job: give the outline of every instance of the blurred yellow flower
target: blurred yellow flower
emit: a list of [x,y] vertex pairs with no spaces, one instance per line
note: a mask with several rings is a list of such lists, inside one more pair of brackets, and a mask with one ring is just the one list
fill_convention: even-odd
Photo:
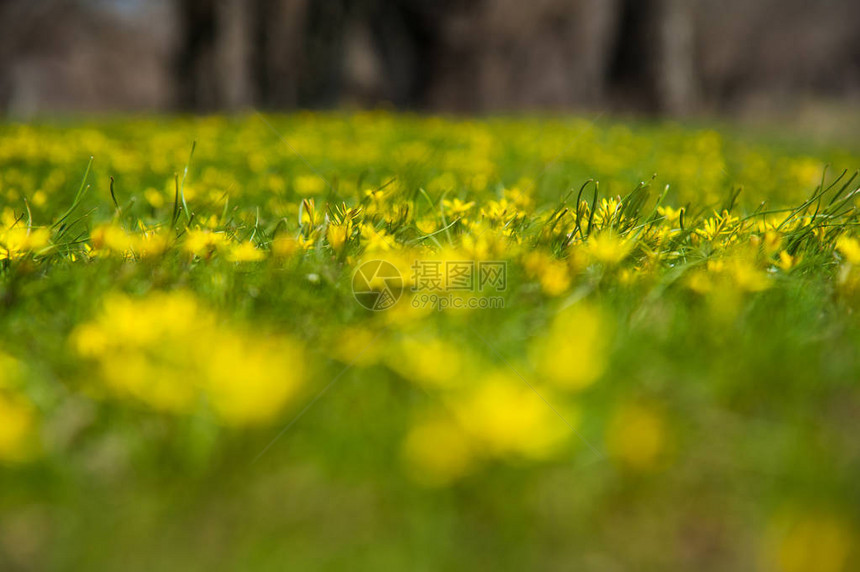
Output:
[[144,192],[144,198],[153,208],[158,209],[162,207],[165,202],[164,195],[160,192],[154,188],[147,188]]
[[466,475],[473,467],[474,456],[473,447],[467,434],[453,420],[436,419],[415,424],[409,431],[403,445],[403,454],[411,474],[416,481],[428,486],[444,486]]
[[657,209],[658,214],[664,218],[665,224],[673,226],[679,223],[681,215],[683,214],[684,210],[683,208],[674,208],[670,206],[659,206]]
[[226,234],[205,229],[189,229],[185,235],[182,247],[186,252],[202,258],[208,258],[217,252],[226,249],[229,245],[229,240]]
[[257,336],[222,325],[215,315],[199,305],[194,297],[185,292],[154,293],[140,300],[119,295],[110,296],[95,319],[78,327],[71,335],[72,345],[82,356],[93,360],[98,366],[102,388],[115,397],[138,400],[158,410],[175,413],[189,413],[205,402],[223,422],[229,424],[246,424],[267,421],[274,417],[293,396],[304,378],[305,368],[300,346],[292,339],[282,336]]
[[257,248],[251,241],[246,241],[238,244],[233,244],[230,248],[227,258],[230,262],[253,262],[263,260],[265,257],[265,253]]
[[585,250],[592,261],[612,266],[616,265],[625,259],[631,251],[633,246],[631,241],[624,239],[613,233],[607,232],[602,232],[595,236],[590,236],[585,245]]
[[763,555],[766,568],[780,572],[848,572],[852,550],[856,543],[856,532],[844,521],[831,515],[818,513],[782,515],[774,519],[767,532]]
[[788,272],[793,269],[802,258],[801,256],[793,256],[784,250],[779,252],[779,256],[777,262],[777,266],[785,272]]
[[420,385],[439,388],[448,388],[467,382],[464,377],[471,360],[466,356],[455,346],[439,338],[438,337],[406,337],[389,352],[387,362],[391,368],[407,379]]
[[606,445],[609,456],[623,466],[640,471],[649,471],[658,468],[662,455],[665,451],[667,438],[664,417],[655,407],[642,404],[625,403],[616,408],[609,422],[606,433]]
[[376,230],[372,224],[363,224],[361,227],[361,238],[365,246],[366,251],[373,252],[384,252],[394,249],[396,245],[394,237],[386,233],[384,229]]
[[477,449],[499,457],[518,456],[533,458],[544,458],[552,454],[556,449],[571,433],[566,423],[579,423],[570,411],[566,411],[565,421],[561,420],[532,389],[512,373],[499,371],[491,373],[482,379],[475,389],[451,399],[450,404],[460,425],[478,445]]
[[281,234],[275,237],[272,242],[272,252],[275,257],[280,258],[288,258],[303,249],[305,245],[291,235]]
[[25,398],[6,391],[0,390],[0,462],[18,462],[28,460],[35,451],[34,441],[37,428],[37,416],[34,408]]
[[538,280],[543,291],[550,296],[558,296],[567,291],[570,285],[570,277],[568,265],[546,253],[538,251],[531,251],[523,257],[523,265],[527,275]]
[[385,340],[383,336],[366,328],[358,327],[345,327],[339,333],[336,341],[332,346],[335,357],[343,363],[360,367],[366,367],[379,362]]
[[0,227],[0,260],[11,259],[17,259],[35,250],[41,249],[49,244],[50,240],[50,233],[48,229],[42,228],[31,228],[19,223],[7,228]]
[[293,182],[296,193],[302,196],[307,196],[320,194],[325,190],[326,184],[323,179],[316,175],[303,175],[295,178]]
[[442,203],[443,207],[452,218],[460,218],[473,209],[475,205],[475,201],[465,202],[456,198],[452,200],[443,200]]
[[348,222],[346,223],[337,225],[335,224],[329,224],[326,230],[326,238],[329,244],[335,252],[340,252],[343,248],[350,236],[352,231],[352,224]]
[[860,241],[856,238],[850,237],[843,235],[837,240],[837,249],[845,258],[848,263],[855,265],[860,265]]
[[598,311],[581,303],[560,312],[554,319],[547,333],[532,343],[530,356],[540,377],[563,389],[577,391],[585,388],[597,381],[606,369],[608,358],[607,354],[610,341],[611,331]]

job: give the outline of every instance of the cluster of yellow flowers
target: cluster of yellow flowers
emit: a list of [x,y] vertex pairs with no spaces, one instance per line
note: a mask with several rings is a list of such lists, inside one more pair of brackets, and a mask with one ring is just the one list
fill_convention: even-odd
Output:
[[43,228],[34,228],[22,220],[22,216],[16,217],[12,209],[6,207],[0,215],[0,260],[12,260],[21,258],[28,255],[40,253],[50,243],[50,235],[48,230]]
[[[489,460],[538,460],[556,457],[568,444],[594,448],[588,441],[580,441],[577,395],[602,378],[608,364],[612,334],[610,322],[598,308],[581,302],[556,314],[545,333],[531,341],[525,363],[493,365],[477,353],[421,329],[404,336],[355,327],[344,330],[334,345],[339,359],[354,367],[365,368],[381,364],[434,397],[433,406],[419,411],[403,442],[403,457],[410,474],[419,482],[431,486],[447,485],[472,473]],[[658,407],[648,403],[630,402],[618,406],[606,428],[606,452],[620,466],[641,472],[659,469],[669,450],[665,417]]]
[[80,325],[72,335],[72,343],[81,356],[94,361],[99,371],[97,382],[87,388],[95,394],[135,400],[165,412],[188,413],[207,407],[222,423],[240,425],[272,420],[296,394],[306,375],[306,366],[300,343],[284,336],[259,337],[221,323],[217,315],[201,306],[191,294],[179,291],[171,293],[154,293],[140,300],[116,294],[105,300],[102,310],[92,321]]

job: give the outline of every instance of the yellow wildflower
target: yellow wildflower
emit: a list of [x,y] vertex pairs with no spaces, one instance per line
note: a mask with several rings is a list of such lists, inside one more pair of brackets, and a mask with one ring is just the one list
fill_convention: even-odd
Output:
[[473,209],[475,205],[475,201],[468,202],[468,203],[456,198],[452,200],[443,200],[442,203],[443,207],[452,218],[462,218],[467,213]]
[[154,188],[147,188],[144,192],[144,198],[153,208],[158,209],[164,205],[165,201],[164,195],[160,192]]
[[186,233],[182,248],[187,252],[202,258],[208,258],[218,251],[226,249],[229,245],[229,240],[225,234],[203,229],[189,229]]
[[17,259],[35,250],[45,247],[50,242],[50,233],[48,229],[42,228],[30,228],[20,223],[9,228],[0,229],[0,260],[9,259]]
[[550,296],[558,296],[567,291],[570,285],[570,278],[568,266],[562,261],[540,251],[535,251],[527,254],[523,260],[523,265],[528,275],[533,278],[537,278],[543,291]]
[[271,420],[294,395],[304,376],[304,361],[297,343],[283,336],[252,336],[221,324],[214,314],[201,307],[190,293],[154,293],[140,300],[118,295],[108,297],[100,313],[92,320],[78,327],[71,336],[72,345],[84,357],[91,359],[98,365],[99,385],[94,387],[118,398],[137,400],[163,412],[190,413],[202,402],[206,402],[220,420],[227,424],[247,424]]
[[348,222],[346,223],[337,225],[335,224],[329,224],[326,230],[326,237],[330,246],[337,252],[340,252],[343,248],[350,236],[352,231],[352,224]]
[[232,245],[226,258],[231,262],[253,262],[263,260],[265,257],[265,253],[257,248],[251,241],[245,241],[241,243]]
[[361,238],[365,245],[366,250],[372,252],[382,252],[392,250],[396,245],[394,237],[386,233],[384,229],[376,230],[372,224],[363,224],[361,227]]
[[601,315],[594,309],[580,303],[559,313],[555,318],[546,335],[536,340],[531,347],[531,358],[539,375],[556,386],[569,390],[580,390],[594,383],[605,371],[607,364],[607,354],[610,332]]
[[604,232],[594,236],[590,236],[585,246],[585,251],[593,261],[611,266],[617,265],[626,258],[632,249],[633,245],[631,241],[626,240],[613,233]]
[[[450,401],[461,427],[481,446],[479,450],[488,450],[491,454],[504,457],[512,455],[533,458],[544,458],[552,454],[569,434],[570,430],[546,404],[543,400],[518,378],[512,374],[500,371],[489,374],[468,396],[458,396]],[[577,419],[570,412],[566,412],[565,419],[568,423],[578,423]]]
[[849,264],[860,265],[860,241],[855,238],[842,235],[837,241],[837,248]]

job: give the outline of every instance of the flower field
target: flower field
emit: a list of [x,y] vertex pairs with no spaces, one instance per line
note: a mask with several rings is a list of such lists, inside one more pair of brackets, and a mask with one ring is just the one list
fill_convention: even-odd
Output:
[[860,558],[860,319],[859,152],[800,142],[778,142],[732,128],[565,118],[448,119],[372,112],[199,118],[126,118],[0,126],[0,569],[5,570],[420,570],[680,570],[849,571]]

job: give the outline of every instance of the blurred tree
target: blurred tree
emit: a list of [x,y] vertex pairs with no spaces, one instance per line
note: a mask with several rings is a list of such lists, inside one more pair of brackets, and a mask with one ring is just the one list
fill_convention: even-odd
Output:
[[176,65],[176,79],[177,105],[183,109],[195,109],[210,110],[220,108],[224,103],[224,97],[217,80],[221,74],[216,57],[219,35],[218,20],[216,16],[217,4],[216,0],[177,0],[177,25],[179,37]]
[[836,96],[847,99],[860,93],[860,43],[855,28],[860,15],[860,2],[841,0],[445,0],[0,0],[0,109],[26,115],[46,110],[164,109],[169,99],[175,109],[211,111],[256,106],[267,108],[328,107],[348,103],[373,106],[388,101],[399,107],[471,111],[541,108],[613,107],[681,115],[708,106],[725,111],[742,108],[775,109],[780,101]]
[[7,110],[13,95],[13,73],[17,58],[25,51],[28,43],[32,43],[33,37],[38,35],[39,26],[65,3],[60,0],[45,0],[37,2],[30,2],[22,0],[1,0],[0,5],[0,110]]
[[679,115],[688,114],[694,107],[697,100],[694,19],[694,0],[623,0],[617,12],[614,54],[608,76],[609,85],[622,105]]
[[340,0],[317,2],[306,0],[176,0],[178,41],[175,70],[176,80],[176,103],[180,108],[208,110],[256,105],[266,108],[287,108],[299,105],[331,105],[337,102],[341,42],[345,7]]
[[661,0],[659,7],[659,51],[657,56],[658,68],[655,80],[660,111],[677,116],[689,114],[698,104],[698,79],[696,75],[696,62],[694,16],[694,0]]

